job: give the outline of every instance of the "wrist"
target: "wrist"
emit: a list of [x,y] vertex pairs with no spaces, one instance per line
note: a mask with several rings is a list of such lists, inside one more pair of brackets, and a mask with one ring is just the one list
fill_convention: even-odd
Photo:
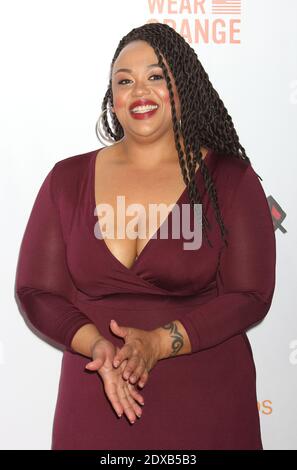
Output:
[[159,327],[154,330],[157,340],[158,359],[164,359],[169,357],[173,357],[178,355],[189,354],[191,353],[191,349],[189,339],[186,331],[181,323],[177,320],[170,322],[163,326]]
[[98,342],[104,339],[106,339],[101,335],[99,333],[99,335],[92,339],[90,346],[91,358],[93,355],[94,348]]
[[153,331],[155,339],[155,348],[157,352],[157,360],[161,360],[166,358],[170,356],[170,348],[168,336],[168,332],[161,327],[154,329]]

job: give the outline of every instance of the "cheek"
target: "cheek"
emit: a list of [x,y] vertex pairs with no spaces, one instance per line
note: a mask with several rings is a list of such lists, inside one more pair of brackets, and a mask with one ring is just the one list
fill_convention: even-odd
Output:
[[[169,92],[168,92],[163,95],[163,100],[165,107],[171,110],[171,108]],[[179,108],[179,101],[176,93],[174,90],[174,96],[175,106],[178,112]]]
[[165,94],[163,99],[166,106],[169,105],[170,105],[170,98],[169,93],[167,93]]
[[114,106],[115,110],[120,110],[125,107],[125,102],[122,98],[118,97],[114,100]]
[[170,109],[170,98],[168,90],[166,89],[167,90],[162,93],[162,98],[164,105],[166,109]]

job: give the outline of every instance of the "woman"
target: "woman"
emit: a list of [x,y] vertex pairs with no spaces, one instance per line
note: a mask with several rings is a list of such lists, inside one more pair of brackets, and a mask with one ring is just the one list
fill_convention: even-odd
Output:
[[[256,370],[246,330],[263,319],[269,311],[275,287],[275,238],[272,220],[263,188],[239,140],[229,115],[192,48],[169,25],[150,23],[134,29],[121,40],[112,61],[109,84],[102,106],[103,129],[98,130],[112,145],[58,161],[44,180],[33,207],[23,239],[18,264],[16,287],[18,298],[31,323],[41,332],[64,347],[60,381],[53,428],[52,449],[263,449],[256,395]],[[186,236],[172,237],[176,210],[189,206],[191,227],[196,208],[202,207],[202,242],[185,249]],[[145,230],[145,236],[103,236],[103,226],[122,231],[152,225],[146,214],[149,205],[162,202],[171,208],[154,230]],[[133,210],[119,220],[122,208],[116,199],[123,195],[129,208],[139,203],[146,210],[135,217]],[[96,209],[112,208],[116,216],[105,221]],[[168,238],[158,237],[167,226]],[[105,110],[112,109],[110,126]]]

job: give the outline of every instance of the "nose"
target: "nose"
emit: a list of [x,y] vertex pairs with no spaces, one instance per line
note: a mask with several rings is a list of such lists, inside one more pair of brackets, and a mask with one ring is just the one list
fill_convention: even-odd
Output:
[[150,93],[149,88],[148,86],[144,84],[141,80],[137,81],[136,81],[134,86],[133,87],[133,95],[138,96],[139,96]]

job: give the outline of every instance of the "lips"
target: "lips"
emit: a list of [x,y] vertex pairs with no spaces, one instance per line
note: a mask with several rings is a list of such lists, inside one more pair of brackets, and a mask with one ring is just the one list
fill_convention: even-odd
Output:
[[129,107],[130,112],[131,110],[137,106],[142,106],[151,105],[158,106],[157,103],[151,100],[144,99],[142,100],[137,100],[132,103]]

